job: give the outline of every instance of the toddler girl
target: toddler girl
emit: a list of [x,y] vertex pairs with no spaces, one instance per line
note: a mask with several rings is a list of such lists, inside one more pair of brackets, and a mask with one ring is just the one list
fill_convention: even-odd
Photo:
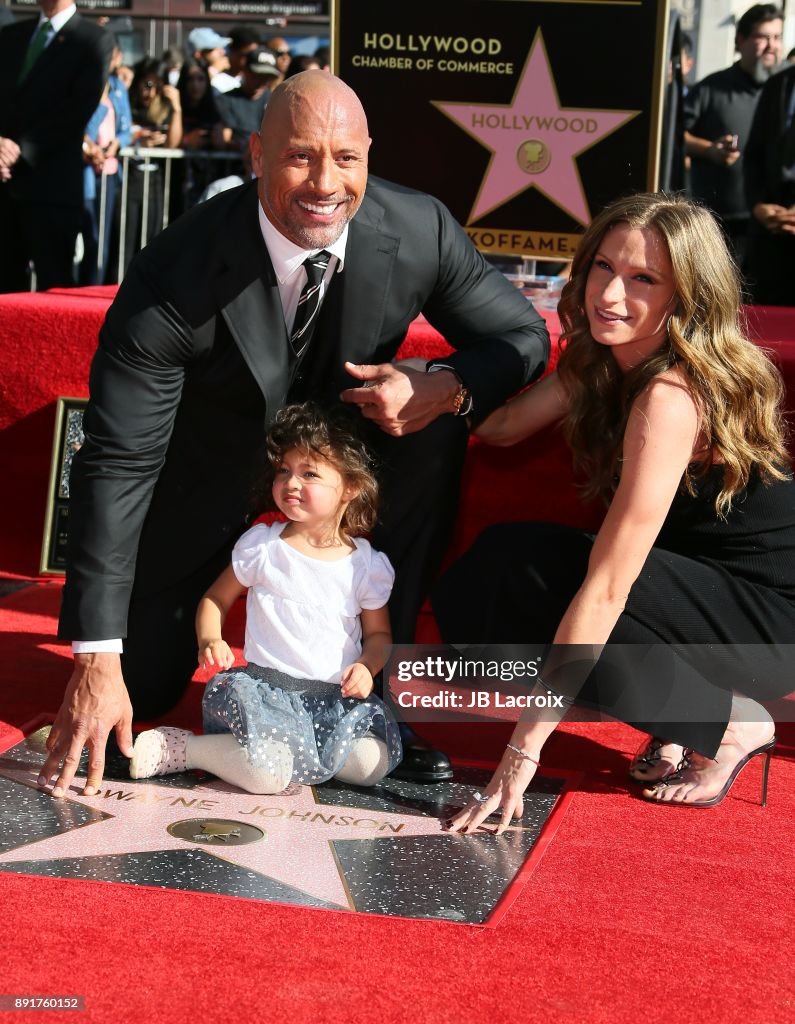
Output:
[[[373,527],[376,516],[377,487],[365,446],[351,429],[349,411],[343,408],[325,413],[309,402],[281,409],[268,432],[266,480],[275,506],[288,521],[254,526],[237,541],[230,565],[201,599],[196,619],[200,663],[224,669],[211,679],[203,698],[204,736],[166,727],[144,732],[136,739],[130,771],[134,779],[200,768],[254,794],[279,793],[291,783],[316,784],[334,777],[358,785],[374,785],[398,764],[402,755],[397,723],[379,698],[373,695],[373,677],[383,668],[391,641],[387,604],[395,575],[389,561],[361,536]],[[234,655],[220,633],[231,604],[248,589],[243,668],[233,669]]]

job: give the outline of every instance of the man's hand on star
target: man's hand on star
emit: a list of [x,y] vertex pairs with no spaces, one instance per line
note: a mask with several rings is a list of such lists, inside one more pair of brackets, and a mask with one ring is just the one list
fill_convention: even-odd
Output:
[[346,372],[363,383],[360,387],[346,389],[340,396],[343,401],[358,405],[364,417],[372,420],[385,432],[393,436],[400,436],[421,430],[442,414],[455,411],[454,399],[460,388],[454,373],[443,371],[427,374],[406,362],[373,365],[345,363]]
[[124,756],[132,757],[132,707],[122,675],[119,655],[112,652],[74,655],[74,669],[61,706],[47,741],[49,755],[42,768],[38,781],[40,787],[46,789],[51,785],[53,776],[57,776],[51,792],[54,797],[65,797],[78,769],[82,750],[87,747],[89,754],[88,771],[83,795],[96,795],[104,774],[106,742],[111,731],[115,729],[118,746]]

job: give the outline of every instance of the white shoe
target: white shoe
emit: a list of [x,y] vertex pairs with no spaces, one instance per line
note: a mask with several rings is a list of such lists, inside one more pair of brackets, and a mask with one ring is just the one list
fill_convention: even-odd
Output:
[[186,747],[188,737],[192,735],[189,731],[172,727],[163,727],[142,732],[136,739],[130,764],[130,778],[140,779],[169,774],[185,772],[187,768]]

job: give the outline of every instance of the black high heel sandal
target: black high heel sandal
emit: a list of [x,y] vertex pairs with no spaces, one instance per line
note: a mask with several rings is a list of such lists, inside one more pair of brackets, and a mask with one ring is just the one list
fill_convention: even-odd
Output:
[[[720,792],[710,799],[698,801],[663,801],[654,796],[644,796],[646,800],[671,806],[707,808],[717,806],[725,797],[743,768],[756,756],[765,755],[762,783],[761,806],[765,808],[767,801],[768,781],[771,755],[776,744],[776,739],[774,735],[768,742],[750,752],[738,761]],[[689,748],[684,751],[683,757],[675,772],[657,781],[652,788],[656,792],[670,785],[675,785],[682,781],[682,775],[691,765],[690,756],[695,752]]]
[[668,745],[668,741],[656,736],[651,736],[635,755],[629,767],[628,772],[630,779],[635,782],[646,783],[654,783],[662,779],[665,775],[678,770],[676,764],[671,761],[665,762],[670,765],[670,770],[661,774],[654,774],[659,768],[662,757],[660,752],[663,746]]

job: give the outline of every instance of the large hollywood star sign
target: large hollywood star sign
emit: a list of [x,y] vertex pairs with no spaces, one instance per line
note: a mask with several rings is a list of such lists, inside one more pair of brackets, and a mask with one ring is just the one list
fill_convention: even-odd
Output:
[[663,75],[663,44],[666,4],[643,0],[632,3],[601,0],[438,0],[434,5],[408,0],[399,5],[373,4],[365,0],[337,0],[335,23],[335,70],[362,96],[373,136],[371,171],[438,196],[446,203],[480,249],[497,253],[565,259],[571,256],[582,232],[597,211],[619,195],[656,188]]

